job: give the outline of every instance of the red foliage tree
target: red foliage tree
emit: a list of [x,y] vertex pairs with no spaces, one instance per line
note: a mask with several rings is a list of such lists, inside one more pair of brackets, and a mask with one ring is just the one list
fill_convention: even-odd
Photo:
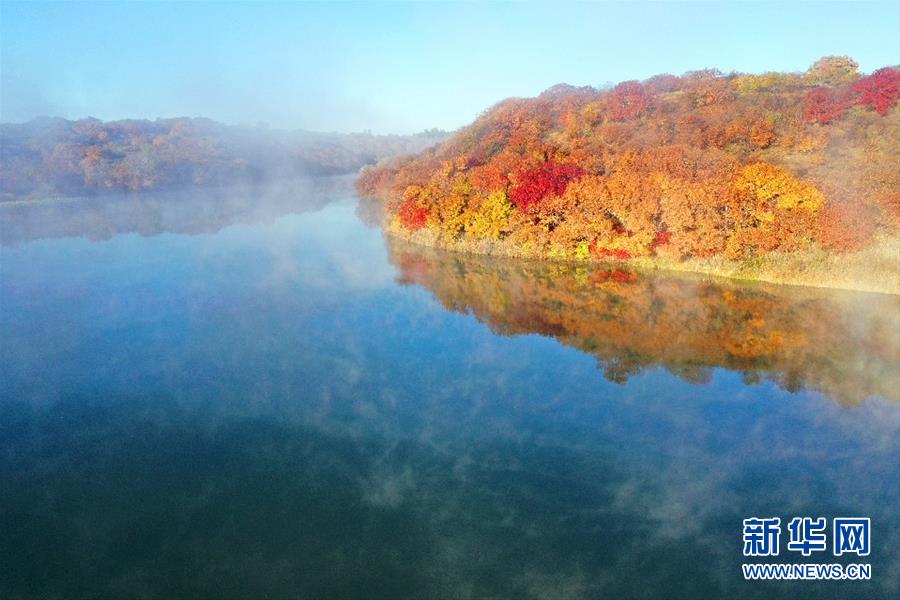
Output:
[[515,175],[516,184],[510,192],[510,200],[513,205],[527,213],[532,214],[537,212],[541,202],[549,196],[554,195],[558,196],[564,194],[569,182],[584,174],[584,170],[579,166],[572,164],[559,164],[552,160],[549,160],[532,169],[521,171]]
[[820,87],[812,90],[807,94],[805,101],[805,116],[806,120],[824,125],[842,117],[853,104],[852,99],[847,92],[827,87]]
[[654,238],[653,243],[654,246],[668,245],[671,241],[671,232],[667,230],[657,232]]
[[400,204],[398,211],[398,215],[402,224],[408,229],[415,230],[425,227],[430,213],[428,209],[419,205],[413,197],[409,197]]
[[613,120],[628,120],[639,116],[649,109],[652,103],[652,97],[644,85],[636,81],[627,81],[617,85],[610,94],[607,115]]
[[623,249],[611,249],[599,246],[596,241],[590,243],[588,248],[590,253],[596,258],[603,260],[604,259],[614,258],[618,260],[627,260],[631,258],[631,253]]
[[859,80],[853,84],[852,91],[858,96],[857,103],[872,109],[882,115],[886,114],[897,102],[900,92],[900,70],[890,67],[885,67],[864,78]]

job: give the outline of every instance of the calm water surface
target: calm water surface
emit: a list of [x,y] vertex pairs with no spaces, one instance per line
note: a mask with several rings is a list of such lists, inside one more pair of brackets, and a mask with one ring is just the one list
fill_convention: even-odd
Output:
[[[388,242],[342,180],[264,192],[248,191],[0,206],[0,597],[617,598],[896,597],[900,582],[900,307],[894,297],[707,282],[703,279],[466,258]],[[744,582],[741,575],[741,519],[754,516],[869,516],[873,520],[871,582]],[[851,562],[824,554],[807,559],[783,549],[784,562]]]

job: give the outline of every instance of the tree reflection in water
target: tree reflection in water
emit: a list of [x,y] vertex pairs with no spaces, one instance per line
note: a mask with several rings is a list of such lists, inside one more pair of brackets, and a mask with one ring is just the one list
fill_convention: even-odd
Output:
[[617,265],[590,266],[505,260],[443,252],[387,238],[390,259],[399,272],[400,283],[418,285],[429,291],[449,310],[470,313],[496,333],[504,335],[541,334],[595,356],[607,380],[621,383],[643,370],[659,366],[692,383],[706,384],[714,367],[741,372],[747,384],[769,379],[791,393],[805,389],[817,390],[845,406],[856,406],[870,396],[879,396],[900,403],[900,373],[895,365],[900,352],[900,298],[886,295],[713,280],[682,274],[639,273]]

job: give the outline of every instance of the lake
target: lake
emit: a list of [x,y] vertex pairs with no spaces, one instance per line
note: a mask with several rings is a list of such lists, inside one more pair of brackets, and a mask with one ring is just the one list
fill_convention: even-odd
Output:
[[[711,280],[684,274],[635,273],[621,267],[506,261],[447,254],[383,238],[376,207],[355,197],[347,177],[266,188],[0,205],[0,596],[7,598],[146,597],[329,598],[817,598],[896,597],[900,586],[900,307],[897,297]],[[867,558],[787,552],[787,522],[795,516],[872,518],[872,551]],[[744,582],[742,562],[871,563],[871,581]],[[742,519],[769,516],[782,519],[781,555],[775,560],[742,557]]]

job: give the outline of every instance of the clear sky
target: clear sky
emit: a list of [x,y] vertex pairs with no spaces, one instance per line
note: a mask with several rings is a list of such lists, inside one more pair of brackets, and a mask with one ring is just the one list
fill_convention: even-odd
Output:
[[887,2],[721,3],[325,3],[56,3],[52,4],[0,2],[0,120],[18,122],[40,115],[99,118],[205,116],[229,123],[267,123],[274,127],[334,131],[412,132],[431,127],[452,129],[469,122],[484,109],[508,96],[532,96],[558,82],[595,85],[710,67],[728,71],[804,70],[823,54],[853,55],[865,72],[900,62],[900,1]]

